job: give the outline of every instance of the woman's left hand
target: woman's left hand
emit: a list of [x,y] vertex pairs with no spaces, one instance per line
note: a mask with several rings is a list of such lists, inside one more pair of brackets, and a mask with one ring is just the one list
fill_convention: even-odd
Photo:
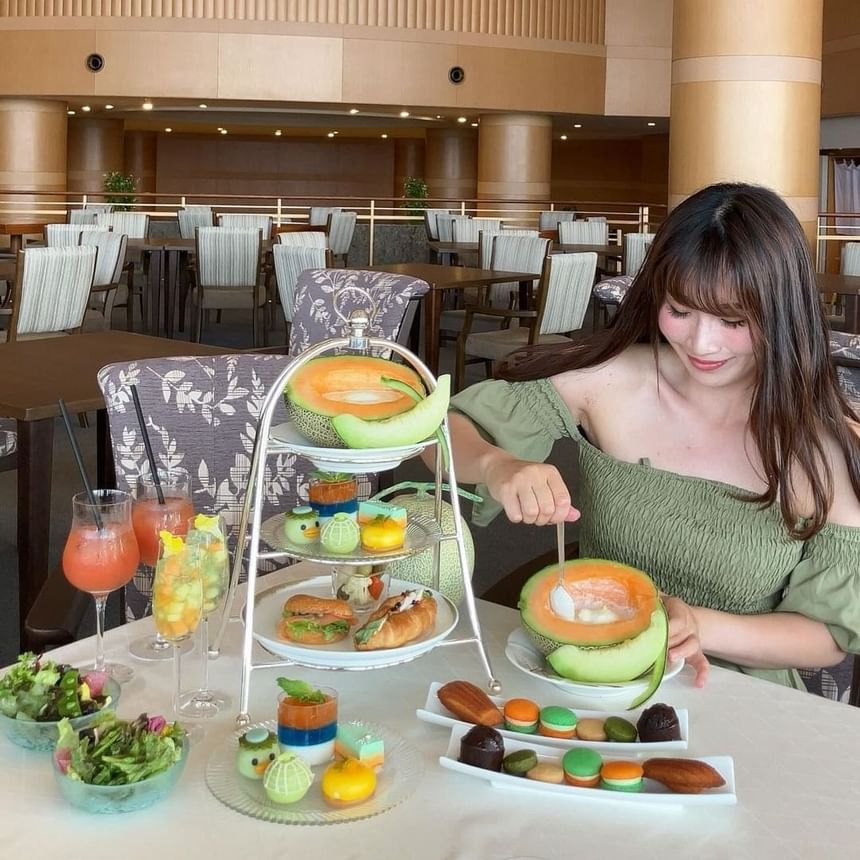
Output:
[[704,687],[709,673],[709,663],[702,650],[699,638],[699,627],[693,608],[679,598],[663,596],[663,601],[669,617],[668,646],[668,659],[673,662],[683,659],[696,671],[695,683],[697,687]]

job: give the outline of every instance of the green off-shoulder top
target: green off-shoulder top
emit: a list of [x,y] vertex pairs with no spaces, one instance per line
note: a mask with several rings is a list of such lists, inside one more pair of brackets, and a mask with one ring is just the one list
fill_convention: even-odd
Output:
[[[452,399],[452,410],[468,417],[488,440],[524,460],[545,461],[556,440],[569,436],[579,443],[580,556],[612,559],[648,571],[663,592],[680,597],[687,603],[737,614],[754,614],[775,611],[796,612],[825,623],[841,650],[860,654],[860,528],[829,524],[806,542],[790,538],[777,507],[764,508],[750,501],[751,493],[725,483],[677,474],[652,467],[646,457],[635,463],[621,461],[595,447],[581,433],[550,380],[514,383],[492,380],[469,387]],[[796,671],[729,666],[755,676],[803,689]],[[483,487],[484,502],[473,511],[473,521],[484,526],[502,510]]]

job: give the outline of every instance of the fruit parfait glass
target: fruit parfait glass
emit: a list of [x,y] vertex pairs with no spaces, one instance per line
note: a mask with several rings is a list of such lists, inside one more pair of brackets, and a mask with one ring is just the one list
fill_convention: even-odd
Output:
[[318,512],[320,527],[324,527],[328,521],[332,519],[336,513],[344,513],[357,522],[358,514],[358,502],[357,497],[358,485],[354,476],[343,473],[333,473],[322,471],[314,471],[312,475],[312,480],[309,485],[308,494],[310,506]]
[[[189,519],[193,518],[194,510],[190,495],[190,481],[188,472],[179,466],[168,469],[159,469],[158,473],[164,504],[160,500],[157,488],[151,472],[137,477],[132,519],[140,551],[140,566],[135,578],[142,593],[148,593],[152,586],[154,571],[159,556],[160,544],[159,534],[163,529],[175,535],[184,535],[187,531]],[[135,658],[146,661],[169,659],[172,653],[170,643],[157,634],[133,640],[129,646],[129,653]],[[191,640],[187,640],[180,645],[185,653],[192,648]]]
[[161,552],[156,566],[153,587],[153,616],[157,630],[165,640],[173,644],[174,670],[173,708],[175,715],[179,716],[182,695],[181,684],[181,644],[193,635],[200,623],[203,611],[203,582],[198,551],[186,546],[184,538],[161,531]]
[[278,698],[278,740],[281,747],[292,751],[311,766],[323,764],[333,759],[335,741],[337,733],[337,692],[329,687],[316,688],[304,681],[280,677],[276,680],[283,691]]
[[118,683],[125,683],[133,677],[133,669],[122,664],[105,662],[104,649],[105,607],[110,593],[125,586],[131,579],[138,565],[139,551],[132,524],[132,499],[129,494],[118,490],[95,490],[91,496],[85,492],[73,496],[73,521],[62,555],[63,571],[68,581],[77,588],[93,595],[96,609],[96,657],[94,667],[96,671],[105,672]]
[[375,611],[387,597],[390,583],[390,574],[385,564],[364,564],[362,565],[335,565],[332,570],[332,588],[335,597],[347,601],[355,613],[361,616]]
[[199,514],[190,521],[186,539],[186,546],[192,561],[198,563],[203,588],[202,622],[200,629],[200,658],[202,662],[202,685],[200,689],[182,695],[179,710],[183,717],[195,719],[211,718],[218,714],[221,708],[229,704],[229,696],[209,689],[209,618],[222,604],[229,584],[229,554],[227,549],[225,524],[221,516]]

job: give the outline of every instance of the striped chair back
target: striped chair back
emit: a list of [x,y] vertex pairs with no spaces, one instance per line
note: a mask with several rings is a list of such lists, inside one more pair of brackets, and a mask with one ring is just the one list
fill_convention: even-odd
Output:
[[624,274],[632,276],[636,275],[644,262],[647,251],[653,241],[655,233],[627,233],[624,237]]
[[608,224],[604,221],[589,221],[576,220],[572,221],[560,221],[558,227],[560,244],[575,244],[604,245],[608,243]]
[[844,244],[842,249],[840,274],[857,276],[860,275],[860,242],[853,242]]
[[89,209],[77,209],[68,211],[68,225],[95,225],[98,213]]
[[[277,287],[286,322],[292,322],[296,285],[302,272],[308,269],[321,269],[326,267],[326,250],[324,246],[304,246],[293,244],[278,244],[272,248]],[[311,233],[309,234],[289,234],[293,236],[300,235],[321,235],[324,239],[324,234]]]
[[115,285],[119,283],[124,266],[128,237],[123,234],[111,231],[94,230],[82,233],[80,245],[97,247],[97,255],[93,286],[100,287]]
[[195,236],[195,231],[197,227],[202,227],[213,226],[213,211],[211,207],[200,205],[188,206],[178,209],[178,219],[181,239],[193,239]]
[[[538,237],[509,236],[506,232],[493,237],[490,268],[494,270],[529,273],[533,273],[536,279],[540,276],[549,248],[550,240]],[[489,301],[492,307],[507,307],[511,290],[518,290],[518,284],[510,282],[494,285],[490,288]]]
[[480,232],[488,233],[488,234],[501,232],[501,218],[474,218],[467,216],[455,216],[452,221],[452,241],[457,242],[478,242]]
[[[492,231],[488,232],[480,231],[478,239],[478,267],[484,269],[491,269],[493,238],[501,233]],[[538,231],[525,229],[507,229],[500,232],[506,237],[514,236],[517,237],[523,237],[538,238]]]
[[149,216],[144,213],[123,211],[122,212],[98,213],[97,222],[99,226],[111,228],[117,233],[124,234],[131,239],[148,239],[149,225]]
[[246,229],[251,228],[261,230],[264,241],[271,237],[272,223],[272,217],[267,215],[248,213],[226,213],[218,216],[218,226],[231,229]]
[[47,224],[46,229],[46,242],[48,247],[67,247],[81,244],[82,234],[91,232],[108,233],[109,229],[93,224]]
[[343,207],[310,207],[309,214],[309,226],[327,226],[328,219],[331,214],[340,213]]
[[327,248],[327,234],[321,231],[298,231],[296,232],[282,232],[277,234],[279,245],[289,246],[323,248]]
[[259,275],[262,240],[260,229],[250,228],[231,229],[220,227],[202,227],[197,229],[196,239],[197,257],[197,274],[199,286],[205,289],[234,289],[243,287],[254,288],[257,284]]
[[544,210],[539,213],[539,230],[556,230],[560,221],[567,221],[574,220],[577,214],[573,211],[557,210]]
[[357,212],[332,212],[329,217],[327,233],[328,237],[328,246],[334,255],[343,255],[348,254],[352,241],[357,218]]
[[428,241],[435,241],[439,240],[439,236],[437,222],[437,215],[451,215],[448,209],[437,209],[429,208],[424,210],[424,224]]
[[562,334],[578,330],[582,327],[590,299],[597,265],[597,253],[556,254],[548,256],[542,278],[538,303],[538,329],[540,334]]
[[95,272],[97,250],[91,246],[53,248],[33,248],[19,252],[15,301],[8,338],[13,341],[25,335],[55,333],[80,328],[83,322]]
[[97,214],[110,213],[114,211],[114,207],[113,204],[107,203],[87,203],[84,207],[84,211],[92,212]]
[[460,217],[445,212],[441,212],[436,215],[436,221],[437,237],[440,242],[453,242],[453,221],[455,217]]

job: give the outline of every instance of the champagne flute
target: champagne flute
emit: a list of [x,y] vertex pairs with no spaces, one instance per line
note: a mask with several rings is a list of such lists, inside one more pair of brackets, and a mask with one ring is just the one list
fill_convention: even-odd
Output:
[[[132,518],[135,532],[140,550],[141,562],[137,575],[142,585],[151,587],[153,580],[153,571],[158,560],[160,543],[159,534],[162,529],[176,535],[184,535],[187,530],[187,523],[194,513],[190,492],[190,479],[187,471],[179,466],[169,469],[157,471],[164,501],[162,505],[152,473],[138,476]],[[148,661],[168,659],[172,654],[170,644],[157,633],[154,637],[148,636],[133,640],[129,645],[129,653],[137,659]],[[189,639],[182,642],[183,654],[191,650],[192,643]]]
[[203,602],[203,585],[198,553],[194,548],[189,548],[182,537],[161,531],[161,549],[155,572],[153,587],[153,616],[156,628],[163,638],[173,646],[174,669],[173,674],[174,686],[172,703],[175,716],[180,717],[182,643],[190,639],[201,621]]
[[93,595],[96,611],[96,649],[95,670],[107,672],[117,683],[125,683],[133,678],[133,669],[122,664],[105,662],[104,647],[105,607],[110,593],[126,585],[131,579],[138,565],[139,553],[131,518],[132,500],[130,494],[117,490],[94,490],[92,500],[86,491],[73,496],[73,516],[72,525],[63,551],[62,564],[65,576],[72,585]]
[[183,717],[204,719],[216,716],[221,708],[229,704],[229,698],[225,694],[213,692],[209,687],[209,617],[222,604],[229,582],[229,557],[225,537],[225,523],[220,515],[209,516],[200,514],[188,521],[187,546],[200,566],[203,591],[202,622],[200,633],[200,648],[202,664],[202,687],[198,690],[182,695],[179,710]]

